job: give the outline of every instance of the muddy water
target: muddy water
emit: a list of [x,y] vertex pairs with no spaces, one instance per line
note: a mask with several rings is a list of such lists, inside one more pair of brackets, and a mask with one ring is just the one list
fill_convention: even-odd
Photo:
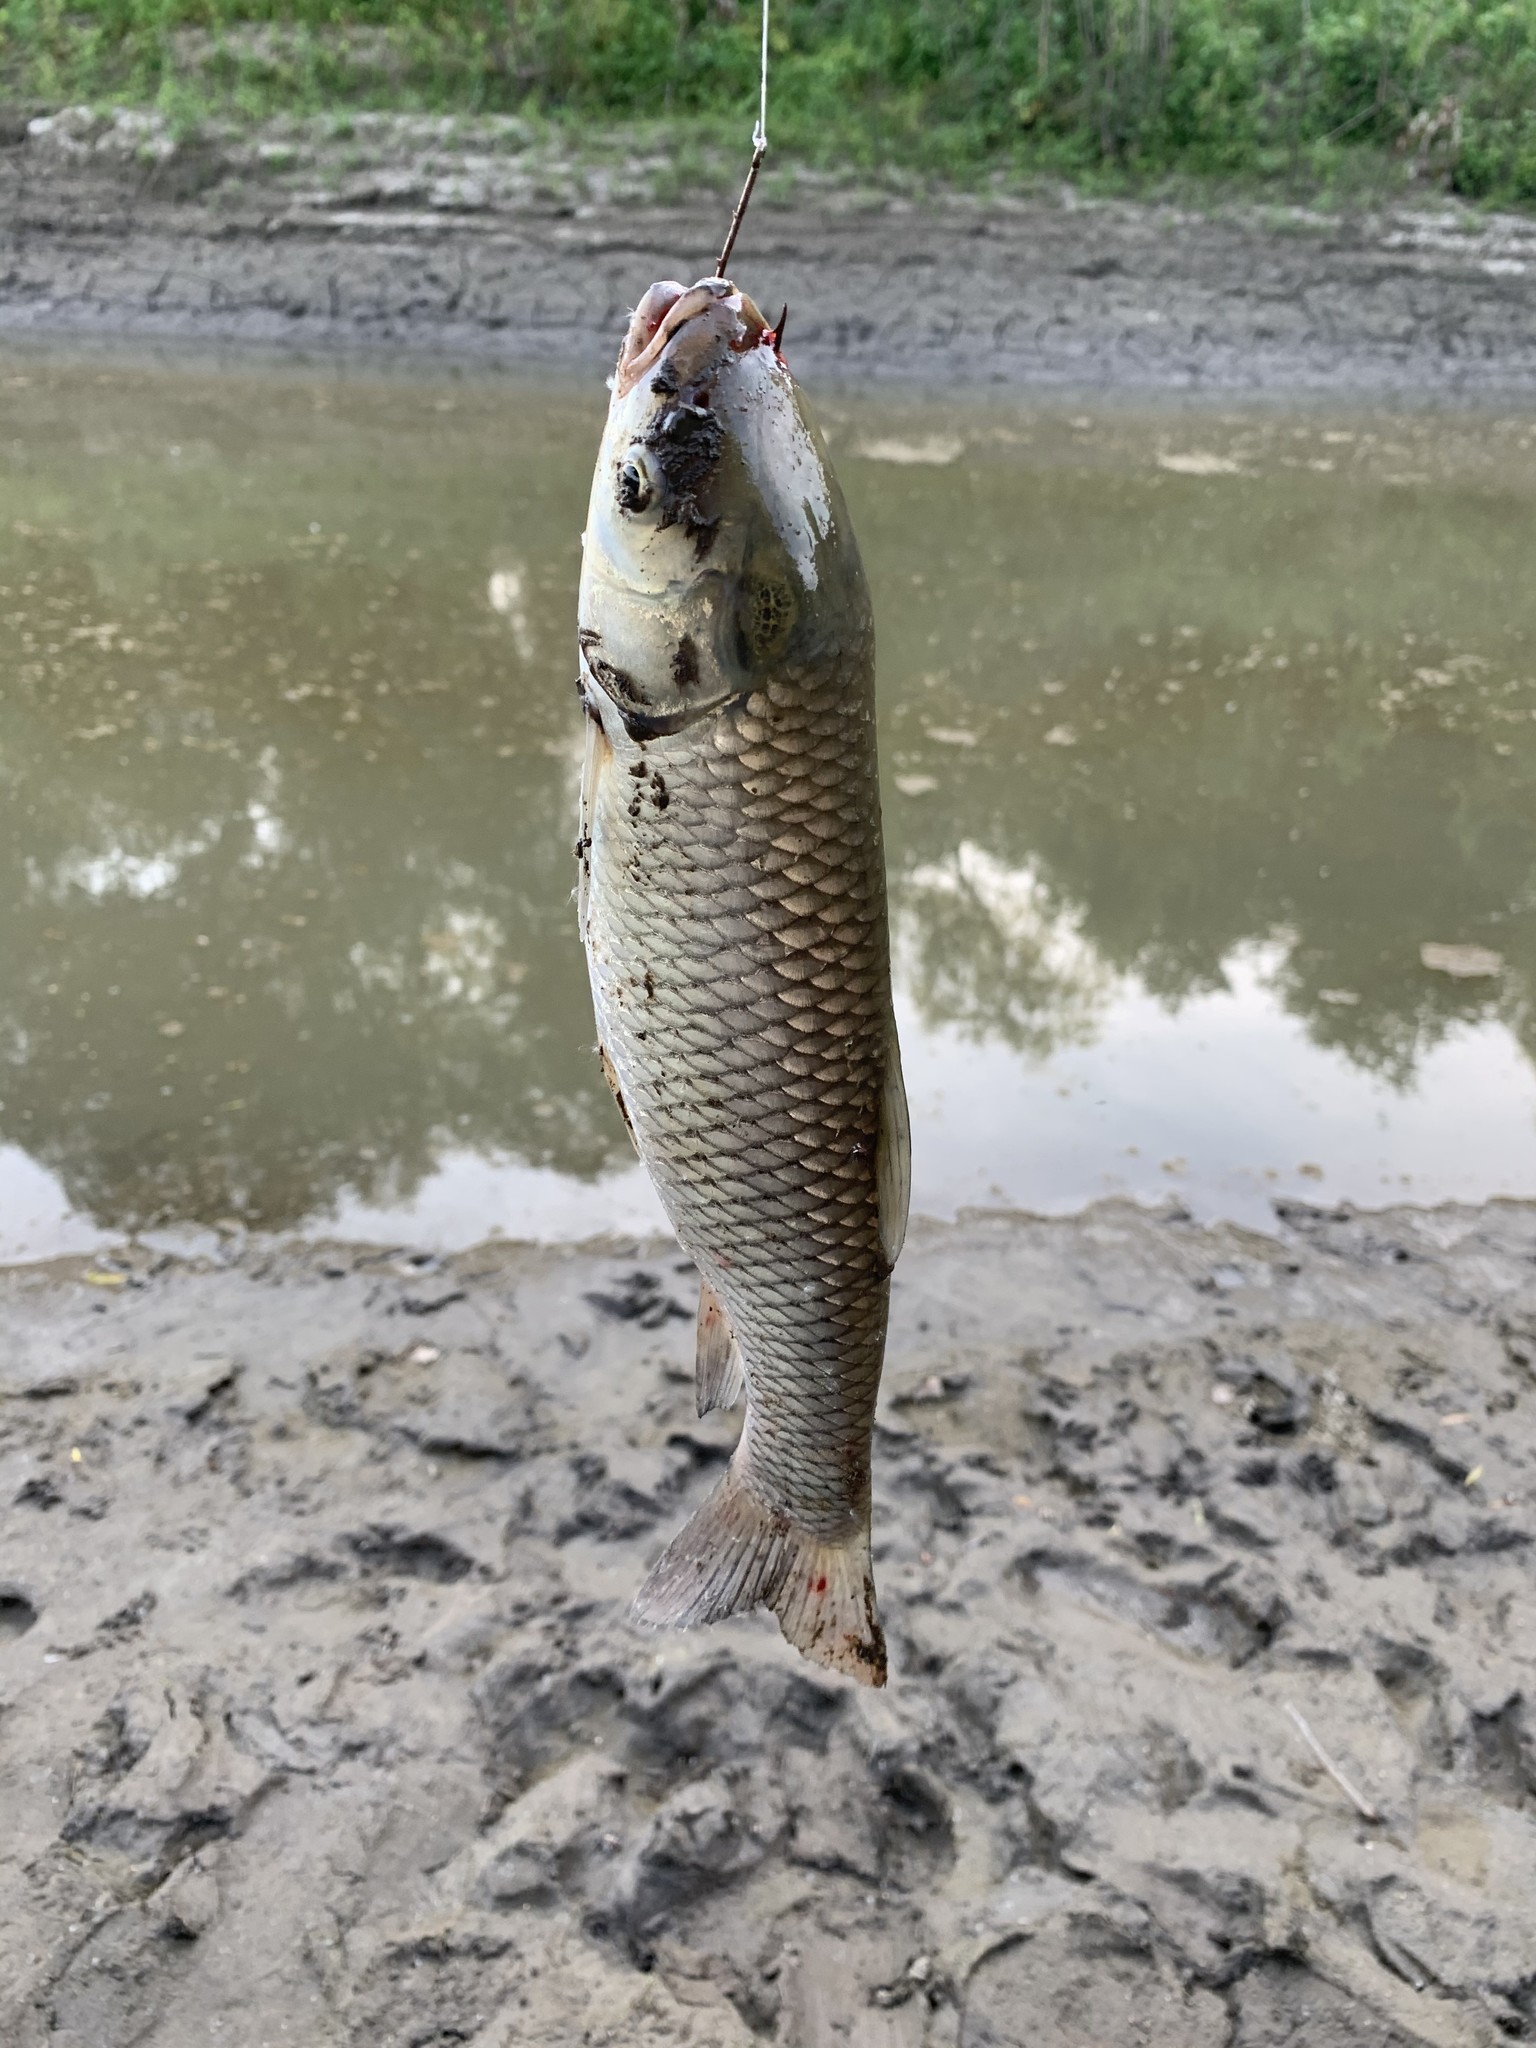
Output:
[[[1114,1188],[1261,1221],[1277,1193],[1383,1202],[1536,1190],[1536,430],[1520,419],[1041,412],[1037,409],[823,406],[877,595],[889,842],[920,1211],[942,1214],[975,1200],[1067,1208]],[[569,895],[578,720],[569,679],[578,540],[602,390],[245,372],[67,369],[0,367],[0,1257],[36,1256],[131,1229],[308,1226],[450,1244],[504,1231],[575,1236],[656,1216],[598,1073]]]

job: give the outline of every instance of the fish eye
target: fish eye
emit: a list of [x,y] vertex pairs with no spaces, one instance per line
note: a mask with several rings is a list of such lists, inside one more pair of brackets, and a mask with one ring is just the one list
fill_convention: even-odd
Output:
[[649,506],[652,496],[652,487],[644,463],[632,455],[619,465],[617,480],[617,496],[621,511],[631,514],[642,512]]

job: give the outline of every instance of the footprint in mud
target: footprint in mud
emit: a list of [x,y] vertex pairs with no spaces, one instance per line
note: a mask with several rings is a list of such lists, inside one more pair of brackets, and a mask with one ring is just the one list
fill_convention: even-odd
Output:
[[15,1640],[26,1634],[39,1620],[39,1611],[32,1601],[15,1585],[0,1585],[0,1641]]
[[1127,1571],[1069,1551],[1043,1546],[1016,1559],[1014,1571],[1028,1595],[1055,1594],[1140,1630],[1148,1630],[1183,1651],[1238,1668],[1268,1648],[1291,1618],[1291,1610],[1270,1573],[1231,1561],[1196,1581],[1165,1585],[1149,1583]]
[[363,1569],[386,1576],[421,1579],[438,1584],[452,1584],[472,1575],[484,1575],[476,1560],[449,1539],[430,1531],[415,1531],[392,1524],[374,1524],[336,1539],[354,1554]]
[[1223,2001],[1209,1990],[1187,1989],[1117,1931],[1085,1919],[1050,1926],[1028,1942],[999,1948],[978,1965],[966,1990],[960,2034],[961,2048],[1077,2048],[1085,2042],[1125,2044],[1125,2048],[1227,2048],[1231,2024]]
[[644,1330],[657,1330],[671,1320],[691,1321],[695,1312],[668,1294],[656,1273],[636,1269],[616,1284],[612,1292],[589,1292],[585,1297],[588,1303],[610,1319],[637,1323]]

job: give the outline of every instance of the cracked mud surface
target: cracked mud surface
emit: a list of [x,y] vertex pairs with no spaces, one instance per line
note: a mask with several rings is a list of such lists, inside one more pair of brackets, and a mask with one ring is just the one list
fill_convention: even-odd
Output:
[[[1356,1215],[1289,1207],[1271,1238],[1108,1204],[1073,1222],[985,1216],[917,1230],[900,1269],[876,1458],[876,1556],[894,1677],[875,1695],[798,1663],[765,1617],[674,1638],[635,1631],[625,1609],[647,1561],[714,1480],[736,1422],[692,1414],[692,1275],[668,1244],[551,1251],[497,1245],[442,1261],[395,1251],[249,1245],[202,1264],[138,1252],[0,1273],[0,2038],[17,2048],[578,2043],[976,2048],[1452,2048],[1536,2037],[1536,1496],[1536,1207]],[[1299,1738],[1293,1707],[1379,1819],[1364,1820]]]
[[[22,119],[0,119],[0,333],[337,349],[427,350],[484,364],[610,365],[627,310],[652,278],[709,271],[728,209],[724,186],[685,201],[660,197],[677,174],[660,159],[583,166],[528,146],[515,119],[467,124],[360,115],[342,143],[313,130],[177,147],[152,116],[95,117],[69,109],[30,132]],[[1166,205],[1082,201],[1067,191],[923,200],[799,174],[758,202],[741,242],[736,274],[767,308],[789,303],[792,362],[815,376],[1051,388],[1449,396],[1529,393],[1536,380],[1536,220],[1478,213],[1433,195],[1335,216],[1290,206],[1226,205],[1208,214]]]

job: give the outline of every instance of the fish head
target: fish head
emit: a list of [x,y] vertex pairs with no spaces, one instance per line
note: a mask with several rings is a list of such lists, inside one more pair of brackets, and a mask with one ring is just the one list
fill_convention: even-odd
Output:
[[677,731],[750,694],[769,673],[835,658],[842,643],[868,635],[869,601],[842,498],[768,323],[751,300],[727,280],[711,278],[689,287],[670,281],[652,286],[635,310],[620,356],[583,539],[580,628],[586,698],[600,714],[587,680],[607,698],[633,737]]

